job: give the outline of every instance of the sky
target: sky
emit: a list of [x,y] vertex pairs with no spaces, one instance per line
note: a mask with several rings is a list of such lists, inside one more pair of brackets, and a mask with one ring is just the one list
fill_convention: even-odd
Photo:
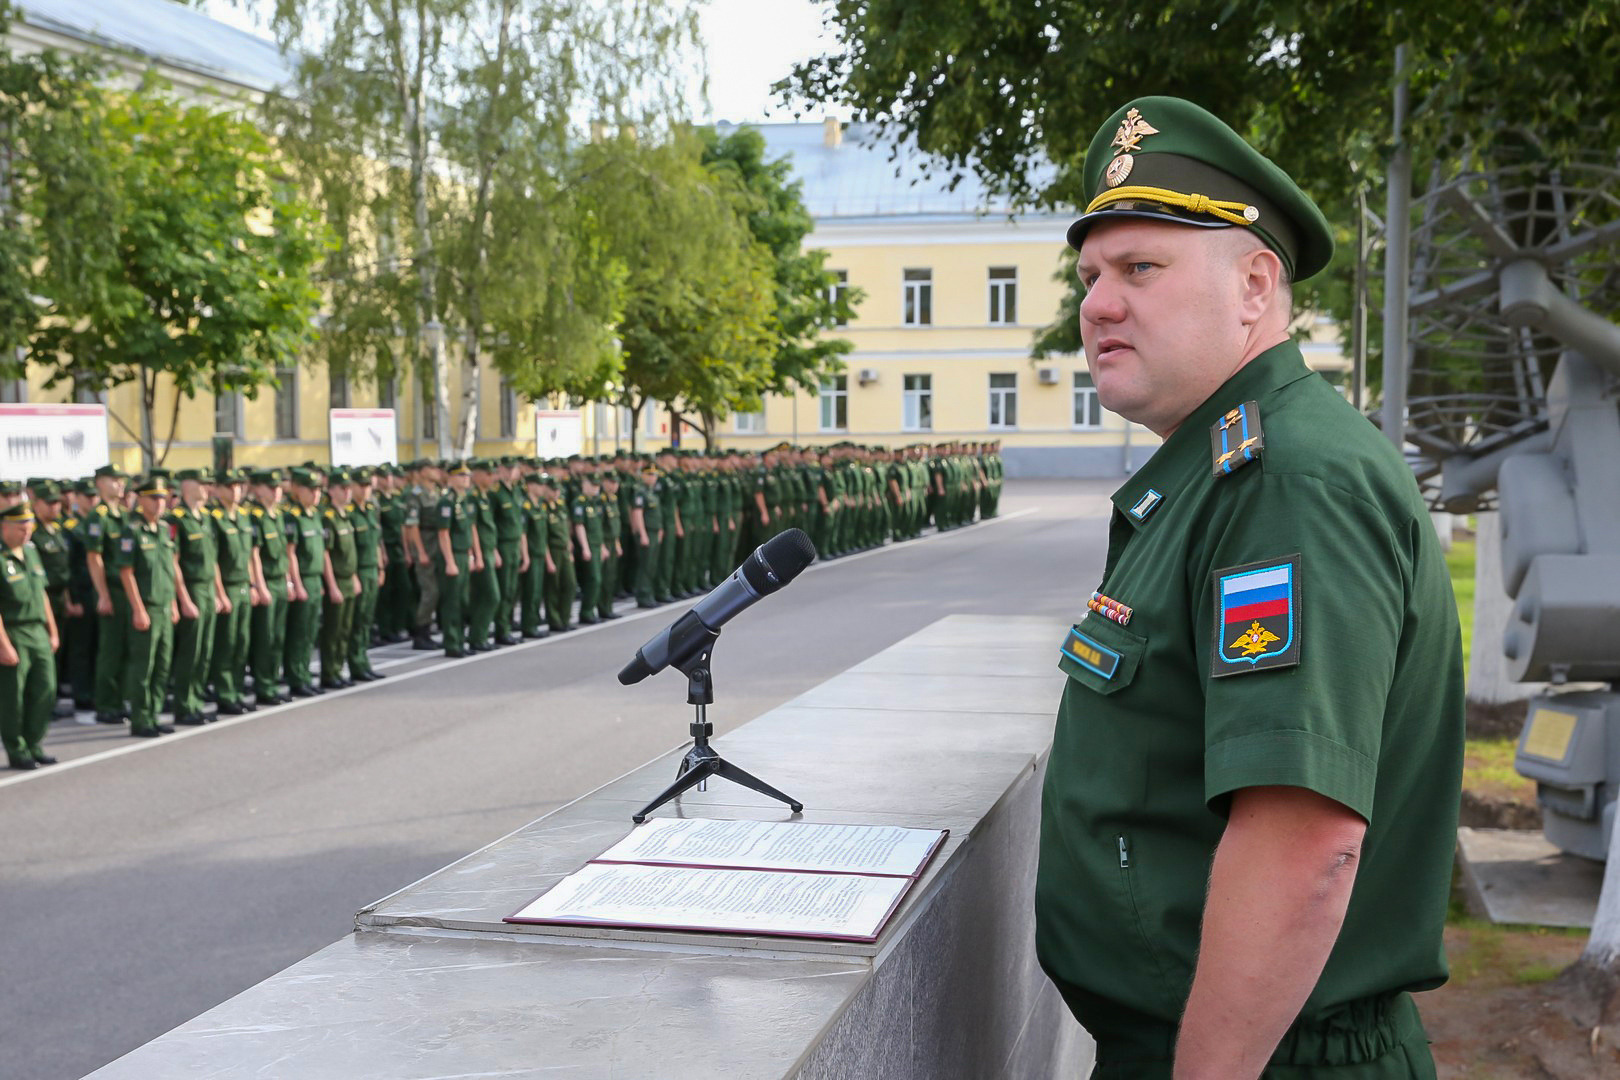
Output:
[[[826,51],[833,41],[822,29],[818,0],[708,0],[701,14],[702,31],[708,55],[709,101],[707,108],[694,97],[692,116],[701,121],[728,120],[733,122],[792,121],[791,109],[783,109],[769,92],[770,85],[788,74],[794,63]],[[243,0],[204,0],[203,8],[216,19],[268,37]],[[819,119],[822,110],[809,111],[802,119]]]

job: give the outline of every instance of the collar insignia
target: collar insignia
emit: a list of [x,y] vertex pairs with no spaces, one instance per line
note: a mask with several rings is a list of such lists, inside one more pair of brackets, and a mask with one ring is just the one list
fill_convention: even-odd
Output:
[[1139,521],[1145,520],[1149,515],[1163,500],[1162,494],[1153,489],[1149,489],[1129,510],[1131,516]]
[[1258,403],[1251,401],[1238,406],[1221,417],[1210,428],[1214,476],[1219,479],[1258,459],[1265,446]]
[[1134,165],[1134,159],[1130,155],[1139,149],[1141,138],[1159,133],[1158,129],[1150,125],[1141,115],[1137,109],[1132,108],[1127,113],[1111,143],[1116,149],[1114,158],[1108,165],[1106,171],[1106,182],[1111,187],[1117,187],[1127,179]]

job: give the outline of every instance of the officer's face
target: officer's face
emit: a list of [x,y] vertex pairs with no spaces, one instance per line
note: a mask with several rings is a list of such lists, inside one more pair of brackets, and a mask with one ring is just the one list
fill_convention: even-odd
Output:
[[150,521],[156,521],[163,513],[167,506],[168,500],[167,494],[140,494],[138,500],[138,505],[141,513]]
[[34,522],[14,522],[8,521],[0,524],[0,542],[8,549],[16,550],[22,547],[30,538],[34,528]]
[[1239,270],[1227,231],[1139,219],[1126,218],[1093,226],[1082,243],[1077,270],[1085,295],[1080,307],[1080,330],[1101,405],[1166,436],[1242,365],[1247,337],[1243,304],[1246,275]]

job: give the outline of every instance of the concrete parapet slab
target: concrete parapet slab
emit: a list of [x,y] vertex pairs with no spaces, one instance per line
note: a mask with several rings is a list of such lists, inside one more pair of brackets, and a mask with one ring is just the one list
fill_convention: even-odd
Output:
[[1604,874],[1604,865],[1562,852],[1537,830],[1503,830],[1462,827],[1458,831],[1457,859],[1469,911],[1495,923],[1577,928],[1591,928]]

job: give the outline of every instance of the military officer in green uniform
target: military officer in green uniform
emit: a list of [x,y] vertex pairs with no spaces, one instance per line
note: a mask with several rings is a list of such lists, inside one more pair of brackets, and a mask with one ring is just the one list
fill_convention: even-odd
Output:
[[1080,329],[1103,406],[1161,435],[1162,446],[1115,494],[1105,571],[1070,630],[1057,645],[1066,683],[1045,785],[1036,905],[1038,957],[1076,1016],[1098,1041],[1096,1076],[1157,1078],[1175,1075],[1372,1078],[1434,1077],[1434,1066],[1410,992],[1440,986],[1447,974],[1442,937],[1450,890],[1463,742],[1462,660],[1454,599],[1428,511],[1401,453],[1308,367],[1290,336],[1290,284],[1319,272],[1332,257],[1332,234],[1319,209],[1284,173],[1208,112],[1177,98],[1141,98],[1115,112],[1092,141],[1083,171],[1086,212],[1069,230],[1081,284]]
[[382,535],[380,507],[372,496],[376,473],[370,467],[361,467],[352,474],[354,493],[349,512],[353,530],[359,591],[355,599],[349,634],[347,661],[350,674],[355,681],[375,681],[386,677],[374,671],[369,658],[380,588],[387,574]]
[[471,470],[467,462],[459,461],[447,468],[448,484],[435,510],[436,525],[439,610],[438,614],[445,655],[455,659],[467,656],[466,639],[466,598],[469,578],[484,562],[475,520],[475,508],[468,494],[471,483]]
[[589,472],[581,474],[579,492],[570,509],[580,595],[580,625],[594,625],[600,621],[597,613],[601,590],[604,584],[602,568],[609,555],[604,540],[604,512],[598,497],[600,493],[596,477]]
[[620,538],[622,531],[619,498],[619,476],[613,469],[605,467],[600,475],[601,492],[598,498],[601,506],[604,555],[601,567],[602,580],[599,589],[597,612],[600,619],[611,620],[622,618],[613,609],[623,548]]
[[629,523],[632,541],[638,551],[635,558],[636,572],[634,591],[638,608],[651,608],[659,605],[654,595],[654,583],[663,535],[662,520],[662,505],[659,492],[659,478],[656,464],[650,459],[642,463],[640,481],[632,497]]
[[546,580],[544,588],[544,604],[548,628],[553,633],[566,632],[572,628],[572,604],[578,588],[574,559],[570,508],[556,484],[554,476],[548,475],[544,492],[546,521],[546,538],[552,571]]
[[116,570],[131,614],[129,645],[123,680],[123,696],[130,704],[131,736],[150,737],[173,732],[173,727],[159,722],[172,656],[174,624],[182,617],[196,618],[197,612],[180,572],[176,549],[164,516],[170,492],[167,482],[162,476],[149,476],[137,488],[137,513],[126,523],[117,540]]
[[251,608],[255,598],[253,587],[255,554],[251,517],[241,503],[246,483],[246,472],[231,468],[219,474],[214,485],[215,504],[209,512],[217,543],[219,580],[222,596],[214,631],[214,640],[209,669],[220,716],[232,716],[254,711],[256,704],[245,696],[245,679],[250,657]]
[[684,480],[677,468],[678,457],[671,451],[665,450],[658,455],[659,475],[659,502],[662,508],[662,522],[663,538],[659,548],[657,573],[654,583],[655,601],[660,604],[673,602],[677,595],[676,572],[679,545],[684,532],[680,506],[683,496]]
[[123,676],[128,645],[130,617],[125,590],[117,583],[115,565],[119,548],[118,540],[127,519],[123,499],[126,474],[116,466],[106,465],[95,470],[97,500],[84,524],[87,567],[95,593],[97,622],[94,705],[97,723],[120,724],[127,718],[126,703],[123,697]]
[[323,692],[314,679],[311,663],[320,632],[326,550],[320,503],[321,472],[311,467],[294,467],[289,474],[290,503],[285,514],[285,525],[289,551],[289,583],[292,589],[288,610],[284,664],[288,690],[292,697],[311,697]]
[[31,539],[36,517],[27,502],[17,502],[0,511],[0,736],[10,768],[24,771],[57,762],[42,746],[52,717],[57,685],[54,653],[60,643],[58,627],[47,594],[47,571]]
[[196,607],[196,616],[182,618],[175,627],[172,666],[175,724],[196,725],[205,722],[203,709],[215,639],[217,613],[222,610],[224,593],[218,574],[218,544],[204,486],[212,480],[205,469],[183,469],[176,474],[180,492],[179,504],[167,514],[177,551],[181,576]]
[[398,465],[386,465],[378,468],[376,478],[378,514],[384,557],[384,574],[377,598],[376,626],[381,641],[388,643],[400,642],[410,636],[415,608],[413,560],[406,560],[405,529],[408,510],[402,489],[403,479]]
[[520,576],[520,626],[523,639],[538,639],[549,635],[549,629],[545,624],[545,591],[547,583],[557,570],[550,553],[549,535],[550,521],[546,505],[549,498],[549,475],[540,471],[529,471],[523,478],[523,497],[519,505],[524,519],[523,553],[526,560]]
[[[30,481],[29,487],[36,523],[31,539],[46,573],[46,589],[58,635],[59,646],[66,645],[66,628],[75,611],[83,612],[71,595],[72,571],[72,553],[70,537],[63,523],[63,494],[59,484],[50,480]],[[58,696],[61,696],[66,674],[65,648],[58,647],[53,661]]]
[[519,464],[516,458],[506,458],[492,464],[495,477],[487,495],[494,520],[496,547],[500,557],[495,579],[497,593],[493,622],[494,643],[502,646],[514,644],[517,640],[512,635],[514,610],[519,600],[519,582],[521,570],[521,550],[525,524],[520,502],[523,494],[519,489]]
[[352,510],[352,476],[346,469],[334,469],[327,477],[327,503],[321,512],[325,556],[320,640],[321,688],[329,690],[352,686],[354,681],[345,674],[356,599],[359,595],[358,556]]
[[413,558],[417,587],[417,604],[412,625],[413,651],[431,651],[443,646],[432,638],[432,625],[440,610],[439,590],[443,575],[439,555],[440,547],[437,534],[441,499],[444,493],[438,468],[428,460],[418,460],[412,471],[413,482],[406,493],[405,544],[408,557]]
[[283,662],[290,597],[296,592],[295,556],[287,532],[287,520],[282,503],[281,475],[279,470],[263,469],[250,472],[251,489],[248,510],[254,545],[258,553],[259,576],[256,584],[264,601],[252,608],[250,630],[251,660],[255,697],[259,705],[266,706],[290,701],[291,695],[281,689]]

